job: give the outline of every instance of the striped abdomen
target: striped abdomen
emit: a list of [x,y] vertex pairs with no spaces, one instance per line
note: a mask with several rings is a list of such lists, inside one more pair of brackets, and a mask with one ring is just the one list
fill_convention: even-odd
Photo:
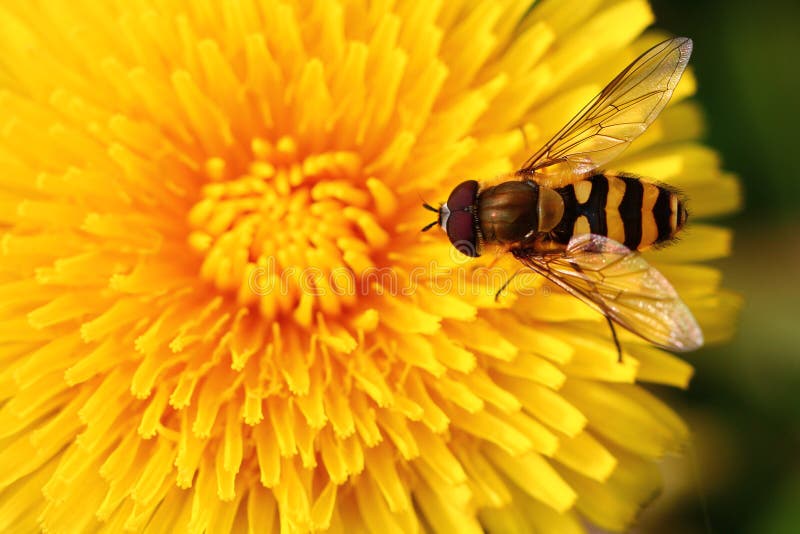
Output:
[[671,240],[685,223],[687,215],[684,205],[676,191],[661,185],[644,182],[635,177],[622,175],[597,174],[579,182],[555,190],[564,201],[564,213],[559,224],[553,228],[550,235],[556,242],[567,243],[573,235],[589,233],[603,235],[622,243],[630,249],[641,249]]

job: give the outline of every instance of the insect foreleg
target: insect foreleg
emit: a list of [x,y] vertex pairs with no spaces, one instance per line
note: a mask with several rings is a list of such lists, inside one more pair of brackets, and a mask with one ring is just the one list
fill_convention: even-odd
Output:
[[495,302],[499,302],[499,298],[501,294],[509,285],[513,280],[520,272],[520,270],[518,270],[513,274],[508,278],[508,279],[500,288],[496,293],[495,296]]

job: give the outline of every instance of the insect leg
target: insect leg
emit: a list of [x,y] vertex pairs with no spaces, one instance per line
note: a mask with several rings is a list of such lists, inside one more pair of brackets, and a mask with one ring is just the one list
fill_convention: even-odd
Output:
[[524,146],[524,147],[527,151],[529,148],[529,143],[527,135],[525,128],[525,124],[522,124],[517,127],[520,131],[523,140]]
[[500,288],[496,293],[495,296],[495,302],[499,302],[499,298],[501,294],[508,286],[513,280],[520,272],[519,270],[512,274],[509,278]]
[[614,324],[610,317],[604,313],[604,315],[612,333],[612,337],[618,353],[618,363],[622,363],[622,352],[621,348],[616,332]]
[[[604,309],[602,312],[611,330],[612,338],[618,354],[618,363],[622,363],[622,351],[615,327],[611,318]],[[576,272],[581,273],[583,272],[579,265],[570,260],[570,264]],[[587,279],[587,281],[590,285],[594,294],[599,295],[596,286],[592,281]],[[598,301],[602,301],[602,299],[598,297]]]

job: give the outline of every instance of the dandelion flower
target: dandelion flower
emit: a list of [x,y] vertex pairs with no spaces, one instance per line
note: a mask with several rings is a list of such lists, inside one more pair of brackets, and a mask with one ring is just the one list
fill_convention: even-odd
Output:
[[[419,198],[442,199],[460,178],[489,178],[512,170],[632,58],[664,36],[641,33],[654,21],[646,1],[630,0],[609,3],[504,1],[292,2],[144,0],[129,2],[7,0],[0,8],[0,394],[0,531],[377,532],[580,532],[587,521],[609,530],[623,530],[659,486],[656,458],[681,447],[689,433],[678,416],[636,382],[687,385],[691,366],[624,334],[626,357],[620,365],[601,318],[575,299],[559,294],[512,295],[495,305],[492,287],[440,291],[456,263],[446,238],[418,233],[427,220]],[[613,166],[675,184],[690,196],[695,219],[731,211],[737,206],[737,181],[719,170],[717,155],[695,142],[702,125],[688,75],[663,117]],[[731,238],[727,230],[696,222],[681,243],[650,258],[675,284],[712,341],[728,336],[737,299],[721,288],[718,271],[690,263],[725,255]],[[442,268],[443,277],[416,269],[430,263]]]

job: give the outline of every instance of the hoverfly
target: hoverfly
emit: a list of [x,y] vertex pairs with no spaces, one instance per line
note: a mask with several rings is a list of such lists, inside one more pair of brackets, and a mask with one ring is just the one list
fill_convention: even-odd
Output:
[[614,326],[614,322],[660,347],[676,351],[691,351],[703,345],[703,335],[696,321],[665,277],[645,261],[637,251],[671,242],[687,221],[685,202],[677,191],[664,185],[647,182],[631,175],[603,172],[600,168],[624,151],[651,124],[667,104],[688,63],[693,44],[690,38],[678,37],[664,41],[644,53],[612,80],[596,97],[504,183],[483,189],[475,179],[458,184],[439,209],[426,204],[425,208],[436,212],[439,219],[422,229],[426,231],[437,224],[445,230],[452,244],[466,256],[479,257],[483,245],[499,245],[526,266],[606,316],[620,359],[622,354]]

